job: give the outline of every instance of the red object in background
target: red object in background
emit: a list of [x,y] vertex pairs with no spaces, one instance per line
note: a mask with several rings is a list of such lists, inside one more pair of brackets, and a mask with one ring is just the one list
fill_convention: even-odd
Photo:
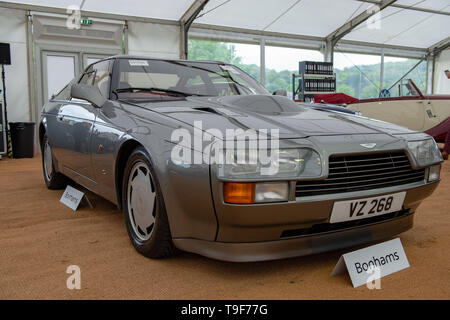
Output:
[[447,118],[447,119],[435,126],[425,131],[425,133],[426,133],[432,136],[437,141],[444,141],[449,139],[448,133],[450,132],[450,117]]
[[445,73],[448,79],[450,79],[450,71],[449,70],[445,70]]
[[343,93],[331,93],[329,94],[315,94],[314,97],[314,101],[315,103],[319,103],[324,102],[322,103],[337,104],[349,104],[354,103],[358,101],[358,99],[350,96]]
[[425,133],[426,133],[432,136],[438,142],[444,142],[444,146],[443,150],[447,155],[450,154],[450,117],[447,118],[447,119],[436,126],[425,131]]

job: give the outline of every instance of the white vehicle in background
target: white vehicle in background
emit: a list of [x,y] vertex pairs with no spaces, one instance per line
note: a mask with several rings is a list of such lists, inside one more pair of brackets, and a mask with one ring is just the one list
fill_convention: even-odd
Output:
[[418,88],[410,78],[399,85],[399,97],[386,97],[358,100],[347,105],[349,109],[359,112],[364,116],[397,124],[406,127],[410,129],[424,132],[434,137],[437,142],[444,142],[450,129],[450,95],[424,95]]

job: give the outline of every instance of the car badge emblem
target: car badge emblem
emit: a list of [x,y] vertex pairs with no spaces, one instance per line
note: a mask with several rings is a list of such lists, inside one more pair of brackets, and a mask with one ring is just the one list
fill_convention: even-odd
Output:
[[366,148],[372,149],[373,148],[376,146],[376,143],[366,143],[362,144],[359,144],[362,146]]

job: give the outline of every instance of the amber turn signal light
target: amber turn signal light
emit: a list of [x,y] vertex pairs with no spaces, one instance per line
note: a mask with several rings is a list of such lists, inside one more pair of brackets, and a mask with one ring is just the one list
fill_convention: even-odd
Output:
[[224,197],[224,201],[228,203],[243,204],[249,204],[254,203],[255,193],[255,187],[254,183],[245,183],[225,182],[223,192]]

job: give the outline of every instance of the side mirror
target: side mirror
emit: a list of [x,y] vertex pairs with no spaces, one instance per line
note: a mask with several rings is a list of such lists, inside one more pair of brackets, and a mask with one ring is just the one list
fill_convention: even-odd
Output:
[[280,89],[275,91],[274,90],[273,95],[275,95],[287,96],[287,91],[284,89]]
[[96,107],[100,107],[104,105],[106,102],[106,97],[105,99],[98,88],[91,85],[79,84],[73,84],[71,87],[71,97],[73,98],[82,99],[87,101],[91,103]]

